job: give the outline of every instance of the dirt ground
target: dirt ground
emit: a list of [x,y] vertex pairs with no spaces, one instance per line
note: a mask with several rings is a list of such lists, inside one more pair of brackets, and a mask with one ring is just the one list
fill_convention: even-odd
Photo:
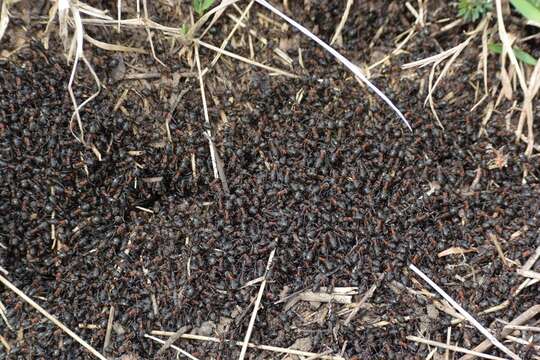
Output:
[[[15,17],[3,43],[15,47],[15,31],[26,36],[29,44],[0,65],[0,265],[14,284],[101,352],[109,323],[113,325],[109,346],[102,352],[111,358],[153,359],[161,345],[143,336],[155,330],[174,332],[183,327],[190,333],[243,341],[261,282],[248,283],[264,275],[270,252],[276,250],[249,342],[343,356],[347,359],[424,359],[433,349],[405,338],[414,335],[445,343],[451,327],[450,343],[471,349],[485,339],[475,327],[459,321],[435,292],[408,268],[414,264],[495,334],[503,325],[494,319],[511,320],[540,301],[537,284],[512,294],[525,279],[515,272],[540,247],[540,157],[524,157],[524,143],[515,144],[513,135],[517,114],[508,120],[511,103],[501,105],[485,127],[481,126],[487,101],[472,111],[483,85],[478,63],[479,38],[463,52],[433,96],[444,129],[439,127],[425,101],[429,68],[402,70],[401,65],[456,46],[474,26],[465,24],[441,33],[444,22],[436,22],[456,12],[447,2],[430,3],[426,26],[404,47],[405,51],[371,71],[371,80],[398,105],[413,127],[411,133],[384,104],[316,45],[255,4],[249,21],[256,60],[295,73],[298,77],[270,76],[268,72],[223,56],[204,78],[211,128],[228,187],[214,177],[196,69],[170,49],[170,43],[155,36],[156,53],[166,68],[147,55],[115,54],[87,45],[86,52],[104,86],[99,96],[81,110],[87,147],[76,140],[68,127],[73,106],[66,90],[71,70],[54,35],[47,51],[36,36],[44,27],[37,9],[30,20]],[[0,350],[0,359],[92,359],[90,354],[12,292],[3,287],[0,296],[10,328],[0,319],[0,334],[11,348]],[[354,5],[337,48],[357,65],[372,64],[395,48],[394,38],[411,27],[415,19],[402,2],[370,1]],[[331,0],[308,3],[291,2],[289,14],[325,40],[331,38],[343,12],[343,4]],[[180,339],[174,343],[199,359],[236,359],[241,347],[232,344]],[[352,296],[330,302],[298,300],[297,293],[331,293],[348,286]],[[203,39],[218,46],[235,22],[224,15]],[[133,38],[146,48],[144,32],[93,29],[96,39],[105,31],[111,42]],[[248,29],[239,29],[228,49],[243,56],[250,57]],[[74,89],[79,100],[96,91],[90,73],[81,70]],[[276,352],[248,349],[248,359],[284,359]],[[504,343],[524,359],[533,357],[535,348]],[[498,58],[489,56],[490,88],[497,82]],[[351,309],[374,284],[376,289],[348,322]],[[216,53],[200,48],[202,67],[207,66]],[[282,49],[293,61],[288,65],[274,50]],[[171,20],[151,7],[151,15],[166,22]],[[154,74],[143,81],[128,77],[138,73]],[[176,351],[167,349],[160,358],[176,359]],[[492,348],[487,354],[504,356]],[[434,358],[444,358],[443,349]],[[102,9],[109,5],[92,2]]]

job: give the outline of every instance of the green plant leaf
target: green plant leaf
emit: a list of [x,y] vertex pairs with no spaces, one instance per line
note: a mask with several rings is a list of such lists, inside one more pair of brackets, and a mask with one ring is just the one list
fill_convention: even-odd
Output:
[[181,33],[184,35],[188,34],[189,30],[189,26],[185,25],[187,24],[182,24],[182,26],[180,28]]
[[[536,59],[528,53],[518,48],[514,47],[513,46],[513,50],[515,55],[517,59],[529,65],[535,66],[537,62],[537,59]],[[489,50],[493,53],[497,54],[501,54],[503,49],[503,45],[500,43],[494,43],[488,45]]]
[[212,6],[215,0],[193,0],[193,6],[196,13],[200,16],[204,14],[206,10]]
[[467,22],[473,22],[485,16],[492,8],[492,0],[460,0],[458,4],[458,15],[463,18]]
[[515,7],[517,11],[521,13],[527,19],[540,24],[540,8],[534,5],[531,1],[525,0],[510,0],[511,4]]

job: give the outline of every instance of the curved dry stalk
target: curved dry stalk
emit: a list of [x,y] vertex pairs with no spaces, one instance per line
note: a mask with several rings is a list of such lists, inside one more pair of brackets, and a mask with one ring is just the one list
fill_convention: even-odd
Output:
[[[236,22],[233,28],[228,35],[223,41],[220,47],[221,50],[224,50],[230,40],[239,27],[242,25],[242,22],[246,17],[255,1],[256,0],[251,0],[247,7],[245,8],[240,17]],[[210,65],[211,67],[215,66],[215,65],[221,56],[222,52],[218,52],[215,56]],[[217,12],[216,15],[217,17]]]
[[89,344],[80,337],[75,333],[63,324],[55,317],[48,312],[19,289],[14,285],[7,279],[0,275],[0,282],[27,303],[39,312],[50,321],[82,346],[95,357],[101,360],[109,360],[101,354]]
[[462,315],[494,345],[511,358],[515,360],[520,360],[520,358],[510,350],[503,344],[494,336],[471,315],[443,290],[421,271],[417,267],[410,263],[409,268],[414,272],[421,278],[426,282],[435,290],[447,301],[452,305],[452,307]]
[[[400,118],[407,127],[412,131],[410,124],[402,113],[387,96],[372,83],[367,78],[360,70],[358,66],[355,65],[337,51],[306,28],[280,11],[265,0],[254,0],[259,4],[283,19],[326,50],[340,62],[344,65],[357,77],[365,84],[389,106]],[[194,33],[214,14],[237,2],[239,0],[228,0],[223,2],[209,11],[198,20],[191,28],[187,36],[189,38],[193,38]]]
[[[205,125],[210,129],[210,123],[206,99],[205,90],[201,68],[199,55],[198,46],[195,46],[195,57],[201,94],[203,106],[203,110],[205,122]],[[214,176],[215,180],[219,178],[219,175],[216,162],[216,156],[214,151],[215,149],[213,145],[212,136],[210,130],[205,130],[206,136],[209,142],[210,152]]]
[[281,69],[266,65],[244,57],[220,48],[210,44],[204,42],[200,40],[194,40],[195,43],[201,46],[230,57],[249,64],[255,66],[259,67],[277,74],[295,78],[298,78],[299,76],[286,71]]
[[347,0],[347,1],[344,12],[337,27],[333,36],[330,42],[330,45],[333,45],[341,34],[343,28],[349,16],[350,11],[354,0]]
[[[82,48],[84,37],[83,23],[88,24],[114,24],[117,28],[121,25],[128,26],[143,26],[148,34],[153,56],[159,63],[163,64],[156,56],[153,46],[150,29],[158,30],[168,35],[176,36],[188,41],[210,48],[215,51],[245,61],[242,57],[228,52],[224,49],[216,48],[197,39],[192,38],[194,34],[212,15],[216,17],[231,5],[239,0],[225,0],[202,16],[190,29],[187,35],[182,34],[180,29],[172,27],[163,26],[154,22],[148,18],[145,0],[143,0],[144,18],[138,17],[134,19],[114,19],[105,12],[80,2],[73,6],[70,0],[59,0],[57,4],[60,24],[60,35],[66,48],[68,36],[67,14],[71,10],[75,26],[75,32],[71,45],[75,54],[73,67],[68,85],[68,91],[75,109],[71,121],[76,118],[81,136],[73,135],[84,144],[84,131],[79,111],[82,107],[97,96],[101,89],[101,84],[90,64],[84,56]],[[264,0],[254,0],[258,3],[283,19],[326,50],[353,73],[358,79],[364,83],[377,95],[392,109],[412,132],[412,128],[406,118],[390,99],[373,84],[367,78],[358,67],[310,31],[283,13]],[[98,86],[98,91],[78,106],[72,87],[80,57],[89,68]],[[276,72],[290,76],[296,76],[284,71],[250,61],[251,63]],[[92,16],[92,19],[81,19],[79,11]],[[98,43],[104,46],[105,43]],[[93,41],[96,46],[97,41]]]
[[[77,107],[75,97],[73,91],[72,86],[68,84],[68,91],[70,92],[70,96],[75,106],[74,112],[71,117],[70,122],[70,129],[75,138],[79,140],[81,143],[85,144],[84,135],[84,130],[81,119],[79,111],[87,104],[91,101],[98,96],[101,91],[101,83],[97,75],[93,69],[90,63],[84,55],[82,55],[81,58],[86,65],[88,69],[92,75],[96,83],[98,88],[96,92],[94,93],[79,105]],[[77,120],[81,136],[80,138],[76,135],[74,133],[71,125],[75,117]],[[76,72],[77,62],[75,62],[73,68],[72,73],[72,77],[70,77],[70,82],[72,85],[72,78]]]
[[0,40],[1,40],[9,24],[9,19],[10,15],[9,11],[9,7],[13,4],[19,1],[20,0],[4,0],[1,7],[0,14]]
[[401,119],[411,132],[413,130],[408,121],[402,113],[385,94],[380,91],[374,84],[372,84],[360,70],[358,66],[355,65],[337,51],[306,28],[271,5],[265,0],[256,0],[258,3],[277,15],[296,28],[326,50],[340,62],[344,65],[384,101],[389,105],[392,109]]
[[[178,354],[181,354],[188,358],[192,360],[200,360],[177,346],[170,344],[169,346],[176,351],[177,351]],[[146,334],[145,333],[144,337],[148,338],[161,344],[166,344],[166,341],[164,341],[153,336]]]
[[[53,8],[57,10],[59,21],[59,35],[66,50],[69,41],[68,20],[68,15],[70,11],[73,18],[74,29],[74,33],[71,39],[68,55],[68,62],[71,58],[72,54],[74,54],[73,64],[68,85],[68,92],[74,108],[74,111],[70,119],[69,126],[70,130],[75,138],[85,145],[84,134],[84,130],[79,112],[81,108],[98,96],[101,90],[101,83],[92,66],[85,56],[83,50],[83,43],[85,36],[82,19],[80,13],[82,12],[102,20],[112,20],[105,12],[80,2],[75,5],[69,0],[59,0]],[[73,91],[73,85],[78,67],[80,58],[83,61],[92,75],[98,87],[97,91],[79,105]],[[76,118],[80,133],[78,136],[74,133],[72,123]],[[47,38],[51,23],[50,18],[46,31]],[[50,11],[49,16],[54,16],[54,13]]]

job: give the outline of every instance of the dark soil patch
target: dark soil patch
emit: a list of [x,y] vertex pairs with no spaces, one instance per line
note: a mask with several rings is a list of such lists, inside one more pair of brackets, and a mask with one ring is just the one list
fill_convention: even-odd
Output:
[[[0,263],[17,286],[100,350],[102,346],[110,307],[116,307],[115,330],[107,355],[135,354],[150,359],[160,347],[142,335],[156,329],[173,331],[187,324],[195,328],[233,318],[224,338],[243,339],[258,286],[240,287],[263,274],[269,252],[278,249],[251,340],[255,343],[287,347],[300,338],[312,338],[313,352],[339,351],[346,342],[345,355],[364,359],[425,358],[428,350],[404,339],[421,331],[442,342],[453,318],[443,313],[427,315],[432,301],[412,294],[404,288],[419,289],[407,267],[413,262],[473,314],[508,300],[511,305],[501,312],[476,316],[486,327],[497,317],[510,320],[539,301],[537,289],[529,288],[513,299],[509,294],[523,279],[502,263],[489,236],[497,236],[507,257],[522,264],[540,244],[539,163],[522,158],[523,147],[511,144],[512,134],[504,128],[504,115],[495,114],[484,137],[478,137],[482,114],[468,111],[474,104],[474,89],[464,80],[476,72],[476,53],[464,53],[458,75],[451,75],[435,96],[446,130],[437,128],[418,85],[426,73],[402,72],[398,64],[410,59],[405,56],[376,73],[375,82],[403,109],[415,132],[408,132],[391,111],[313,44],[300,39],[306,69],[298,80],[270,76],[256,69],[225,62],[208,82],[210,110],[219,154],[224,163],[231,194],[227,195],[213,177],[197,79],[181,80],[182,89],[189,89],[172,115],[172,143],[167,143],[164,125],[172,90],[163,79],[172,79],[172,71],[126,99],[126,113],[112,110],[124,88],[111,84],[82,111],[88,142],[100,150],[102,161],[74,139],[67,126],[72,108],[66,89],[70,70],[56,48],[47,52],[36,43],[21,51],[15,61],[0,63]],[[87,359],[87,353],[9,291],[0,295],[12,327],[23,330],[21,336],[0,324],[0,333],[14,346],[9,356],[0,353],[0,358]],[[357,62],[369,62],[370,53],[357,50],[371,41],[378,26],[387,26],[374,48],[384,52],[392,50],[391,40],[414,22],[401,4],[391,11],[404,15],[387,17],[388,6],[383,1],[356,9],[344,31],[345,53]],[[361,311],[348,327],[343,325],[342,304],[321,305],[329,310],[321,322],[306,324],[304,303],[284,313],[284,303],[275,304],[286,292],[356,285],[363,294],[383,272],[384,278],[370,301],[370,310]],[[293,5],[293,14],[311,29],[318,25],[321,38],[331,38],[342,9],[326,1],[305,11]],[[457,44],[461,28],[441,39],[432,39],[426,29],[411,45],[417,59]],[[239,349],[220,344],[180,341],[178,345],[199,358],[235,359]],[[472,347],[483,339],[474,328],[453,325],[452,342]],[[110,76],[111,56],[95,49],[94,62],[102,80]],[[461,256],[436,257],[439,252],[451,247],[473,248],[477,251]],[[78,97],[90,95],[94,89],[90,77],[78,82]],[[176,71],[191,71],[174,57],[162,59]],[[499,148],[506,157],[506,166],[493,167],[496,152]],[[250,358],[275,358],[275,354],[250,351]],[[301,88],[305,94],[299,105],[294,99]],[[53,224],[57,240],[54,250],[50,231]],[[299,72],[295,48],[290,53]],[[204,62],[214,55],[202,50]],[[388,320],[386,327],[373,325]]]

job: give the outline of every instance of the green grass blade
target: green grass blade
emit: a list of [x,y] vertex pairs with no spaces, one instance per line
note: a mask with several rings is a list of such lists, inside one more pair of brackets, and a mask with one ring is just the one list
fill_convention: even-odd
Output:
[[536,23],[540,23],[540,9],[528,0],[510,0],[511,3],[516,9],[519,12],[526,18]]
[[[536,65],[537,61],[537,59],[536,59],[528,53],[518,48],[514,47],[513,46],[513,50],[515,55],[517,59],[529,65],[534,66]],[[501,54],[502,53],[503,45],[500,43],[494,43],[488,45],[489,50],[493,53],[497,54]]]

